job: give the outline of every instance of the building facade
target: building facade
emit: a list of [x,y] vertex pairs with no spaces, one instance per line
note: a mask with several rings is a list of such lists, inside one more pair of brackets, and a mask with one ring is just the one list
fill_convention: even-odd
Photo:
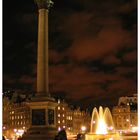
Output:
[[113,107],[112,112],[112,114],[115,126],[117,130],[132,130],[133,127],[137,127],[138,125],[138,117],[137,102],[137,97],[135,93],[133,96],[125,97],[120,97],[118,103],[118,105]]
[[116,129],[119,130],[123,130],[131,128],[130,127],[130,106],[117,106],[113,107],[113,108],[112,112],[114,124]]
[[89,131],[90,127],[91,116],[90,115],[87,111],[81,111],[80,108],[78,108],[74,110],[73,113],[73,131],[77,133],[87,131]]
[[28,128],[30,125],[30,109],[26,102],[23,102],[19,103],[12,103],[9,107],[9,111],[10,127],[13,128],[21,128],[23,127]]
[[118,103],[118,105],[128,105],[137,104],[137,94],[133,94],[132,96],[128,96],[120,97]]
[[66,114],[67,110],[67,106],[68,106],[64,101],[63,99],[63,101],[59,100],[58,101],[58,106],[56,108],[56,127],[57,127],[59,131],[63,129],[66,129],[66,123],[67,125],[66,121],[67,115],[66,117],[67,113]]
[[30,122],[30,110],[26,102],[16,103],[12,100],[10,100],[6,97],[4,97],[3,100],[3,136],[5,136],[5,138],[17,139],[18,137],[22,136],[23,133],[28,129],[30,125],[29,126]]
[[74,133],[79,133],[84,130],[81,130],[82,127],[84,127],[87,129],[83,131],[88,131],[90,126],[90,122],[91,118],[89,113],[86,111],[81,111],[80,108],[75,109],[71,109],[71,107],[63,100],[58,100],[58,106],[56,108],[56,125],[58,129],[58,131],[63,130],[61,129],[65,129],[69,132]]

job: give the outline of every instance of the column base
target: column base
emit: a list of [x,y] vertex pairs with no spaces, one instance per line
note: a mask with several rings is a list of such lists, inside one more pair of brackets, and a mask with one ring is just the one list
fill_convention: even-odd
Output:
[[47,127],[32,127],[28,129],[27,132],[28,133],[26,133],[22,136],[23,137],[18,140],[54,140],[55,136],[57,133],[57,129],[52,127],[53,128]]

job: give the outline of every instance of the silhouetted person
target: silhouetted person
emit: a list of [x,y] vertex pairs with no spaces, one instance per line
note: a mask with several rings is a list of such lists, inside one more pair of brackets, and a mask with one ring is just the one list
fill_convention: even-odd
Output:
[[60,140],[59,136],[57,134],[54,139],[55,140]]
[[67,140],[66,130],[65,132],[65,130],[62,130],[58,133],[59,134],[55,136],[54,140]]
[[85,140],[85,136],[83,134],[79,134],[78,133],[77,138],[76,140]]
[[5,138],[6,137],[2,136],[2,140],[5,140]]

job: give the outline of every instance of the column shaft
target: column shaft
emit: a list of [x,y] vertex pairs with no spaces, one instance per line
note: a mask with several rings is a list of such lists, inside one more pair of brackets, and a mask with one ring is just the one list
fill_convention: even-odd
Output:
[[49,71],[48,66],[48,10],[46,9],[39,9],[39,13],[38,30],[38,54],[37,59],[38,57],[37,62],[37,92],[40,93],[49,95],[49,83],[48,78],[49,80],[48,69]]

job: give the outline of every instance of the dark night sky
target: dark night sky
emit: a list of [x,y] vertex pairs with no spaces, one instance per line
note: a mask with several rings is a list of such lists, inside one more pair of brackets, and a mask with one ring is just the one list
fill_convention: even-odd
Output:
[[[121,96],[131,95],[137,92],[137,0],[54,0],[54,4],[49,13],[49,48],[50,64],[49,69],[50,91],[52,95],[57,96],[65,97],[68,101],[78,103],[76,104],[91,105],[107,105],[109,106],[117,104],[118,98]],[[34,3],[34,0],[3,0],[3,91],[10,89],[29,91],[36,91],[36,67],[37,45],[37,36],[38,12],[37,7]]]

